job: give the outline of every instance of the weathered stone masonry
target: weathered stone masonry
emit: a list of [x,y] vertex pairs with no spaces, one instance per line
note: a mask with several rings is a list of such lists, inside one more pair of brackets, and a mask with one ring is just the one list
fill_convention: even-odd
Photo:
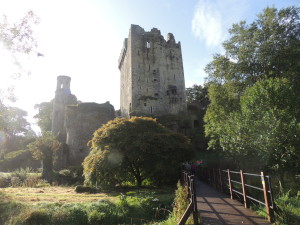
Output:
[[86,156],[89,154],[90,150],[87,145],[88,141],[92,139],[94,131],[110,120],[115,119],[115,111],[113,106],[108,102],[103,104],[91,103],[77,103],[77,99],[75,95],[71,94],[70,86],[71,78],[67,76],[58,76],[53,108],[52,133],[57,136],[59,141],[63,143],[64,147],[62,151],[56,154],[56,162],[54,166],[57,169],[69,166],[80,166]]
[[137,25],[131,25],[129,33],[129,37],[124,40],[124,45],[119,60],[119,67],[121,74],[121,97],[120,99],[121,115],[125,117],[129,117],[133,115],[140,115],[157,116],[169,114],[176,114],[187,111],[183,66],[181,48],[180,42],[176,43],[173,34],[169,33],[166,41],[163,37],[158,29],[154,28],[149,32],[145,32],[144,29]]

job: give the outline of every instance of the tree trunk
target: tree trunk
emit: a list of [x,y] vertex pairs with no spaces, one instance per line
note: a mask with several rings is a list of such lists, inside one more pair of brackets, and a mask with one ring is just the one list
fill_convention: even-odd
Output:
[[44,159],[42,161],[42,179],[43,179],[47,180],[50,184],[52,183],[53,175],[53,159],[52,152],[51,150],[49,151],[45,151],[44,154]]

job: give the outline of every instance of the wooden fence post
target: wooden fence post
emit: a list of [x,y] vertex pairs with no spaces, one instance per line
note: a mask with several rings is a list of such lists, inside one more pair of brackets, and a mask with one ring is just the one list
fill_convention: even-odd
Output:
[[241,180],[243,193],[244,205],[245,208],[247,208],[247,201],[246,192],[245,188],[244,175],[242,170],[240,170]]
[[230,175],[230,169],[226,170],[228,171],[228,177],[229,187],[231,199],[233,199],[232,186]]
[[269,189],[268,184],[265,180],[265,177],[264,172],[261,172],[261,176],[262,184],[264,192],[264,196],[265,202],[266,210],[268,217],[268,222],[272,222],[273,220],[273,215],[272,215],[273,213],[271,209],[270,208],[270,200],[268,192]]

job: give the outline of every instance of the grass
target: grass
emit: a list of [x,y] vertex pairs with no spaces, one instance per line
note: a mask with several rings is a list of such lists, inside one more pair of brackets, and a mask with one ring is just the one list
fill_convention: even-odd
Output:
[[103,192],[94,194],[82,193],[76,193],[73,187],[68,187],[50,186],[48,187],[36,188],[18,187],[14,188],[10,187],[1,189],[0,194],[0,224],[11,225],[18,224],[73,224],[89,225],[98,224],[132,224],[147,224],[165,219],[168,215],[168,213],[162,215],[158,213],[162,209],[169,212],[174,196],[174,188],[151,188],[121,187],[103,191]]
[[100,200],[110,200],[115,201],[117,198],[104,193],[91,194],[83,193],[78,194],[74,192],[74,187],[61,187],[49,186],[51,187],[35,188],[24,188],[20,187],[14,188],[2,188],[2,192],[6,195],[7,199],[31,205],[38,203],[53,203],[57,202],[62,203],[73,203],[96,202]]

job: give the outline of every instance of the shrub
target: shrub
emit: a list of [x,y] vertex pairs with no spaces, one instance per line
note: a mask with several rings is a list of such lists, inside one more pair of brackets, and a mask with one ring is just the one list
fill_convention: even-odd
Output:
[[92,187],[80,185],[77,185],[75,188],[75,192],[78,193],[82,193],[86,192],[91,193],[96,193],[97,191],[97,189]]
[[276,222],[282,225],[295,225],[299,224],[300,218],[300,200],[299,196],[291,197],[289,196],[289,192],[285,193],[282,193],[280,197],[275,200],[275,202],[277,209],[275,213],[275,218]]
[[73,207],[75,208],[71,208],[68,216],[68,220],[69,224],[76,225],[87,225],[88,223],[88,217],[87,212],[83,209],[79,207]]
[[10,187],[8,186],[10,186],[10,177],[6,176],[0,176],[0,188]]
[[32,225],[49,224],[51,220],[51,218],[45,210],[38,210],[31,212],[27,218],[20,224],[22,225]]

